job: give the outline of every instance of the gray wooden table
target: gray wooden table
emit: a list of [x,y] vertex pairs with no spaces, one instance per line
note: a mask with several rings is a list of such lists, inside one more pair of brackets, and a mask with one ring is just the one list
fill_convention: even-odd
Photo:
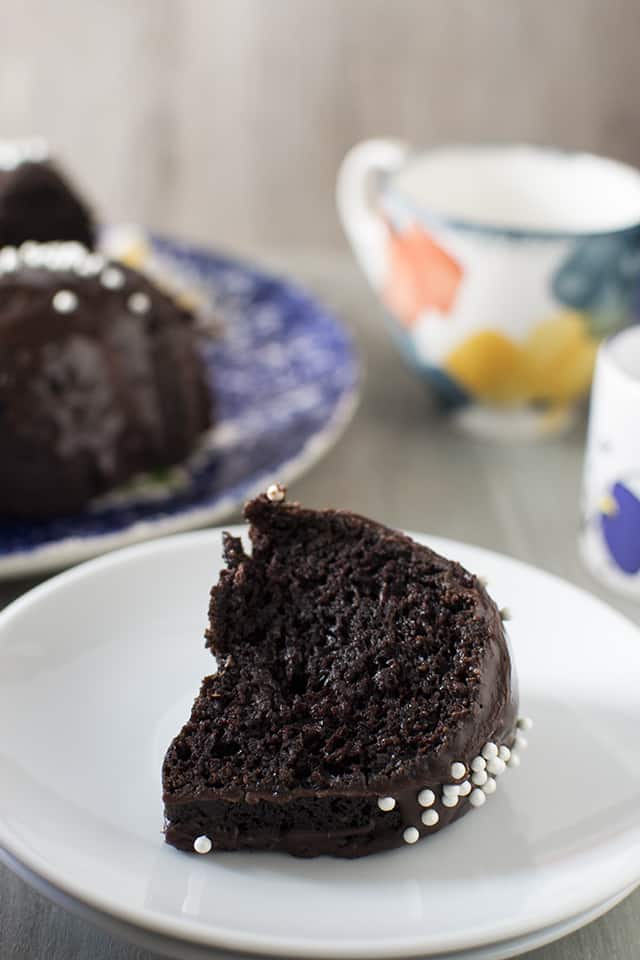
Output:
[[[365,368],[361,407],[347,433],[321,464],[293,487],[292,494],[307,505],[337,505],[365,513],[395,527],[417,529],[458,539],[500,551],[541,566],[595,592],[638,622],[640,608],[599,588],[583,570],[576,549],[577,510],[584,439],[584,426],[562,440],[542,445],[498,448],[459,437],[436,414],[422,388],[389,345],[378,306],[348,257],[293,254],[261,258],[311,287],[340,312],[361,345]],[[152,954],[120,942],[41,898],[7,870],[0,867],[0,958],[16,960],[116,960],[150,960]],[[532,960],[636,960],[640,954],[640,893],[639,889],[606,916],[563,940],[525,956]],[[11,601],[32,584],[24,582],[0,585],[0,605]]]

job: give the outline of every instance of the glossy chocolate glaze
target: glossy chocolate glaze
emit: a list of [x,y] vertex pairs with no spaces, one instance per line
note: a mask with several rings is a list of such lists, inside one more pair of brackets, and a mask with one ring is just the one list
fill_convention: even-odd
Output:
[[[362,785],[337,783],[334,788],[284,787],[279,783],[271,789],[258,789],[247,781],[244,788],[232,780],[213,790],[200,781],[179,786],[171,779],[172,761],[165,761],[166,842],[192,852],[194,839],[203,833],[211,838],[214,851],[241,849],[270,849],[305,857],[327,854],[344,857],[355,857],[406,844],[402,834],[407,827],[416,827],[421,838],[437,832],[467,812],[471,806],[469,796],[460,798],[454,808],[442,804],[442,785],[452,783],[451,766],[455,761],[464,763],[470,775],[469,765],[488,741],[510,747],[514,740],[517,711],[517,686],[500,612],[480,582],[458,566],[418,546],[452,574],[457,599],[463,595],[470,601],[474,626],[482,622],[484,641],[478,669],[480,680],[474,692],[472,709],[457,722],[452,722],[438,746],[412,757],[405,756],[392,776],[365,776]],[[405,548],[406,538],[361,518],[326,510],[323,515],[340,525],[342,517]],[[439,823],[429,828],[422,823],[418,794],[424,787],[434,790]],[[229,558],[232,569],[243,570],[244,558],[239,547],[231,543]],[[380,811],[377,801],[381,797],[394,797],[396,807],[390,812]],[[180,734],[167,756],[174,759],[182,743]],[[273,522],[289,522],[286,514],[273,513]],[[262,534],[252,528],[254,552]],[[299,511],[300,519],[309,518],[310,511]],[[248,514],[253,521],[256,514],[251,504]],[[309,813],[309,828],[304,824],[305,813]],[[216,688],[205,684],[207,695]]]
[[[43,517],[77,511],[91,498],[127,480],[136,473],[183,461],[211,420],[211,403],[198,352],[192,317],[139,273],[117,265],[124,282],[116,289],[107,289],[98,274],[79,276],[78,271],[25,267],[0,273],[0,441],[3,459],[0,475],[0,516]],[[62,289],[77,296],[77,309],[61,314],[53,305],[55,294]],[[142,314],[135,314],[127,304],[133,293],[145,293],[151,307]]]
[[95,238],[95,229],[92,217],[87,207],[54,163],[47,159],[37,162],[28,159],[8,169],[0,169],[0,247],[11,245],[17,246],[26,241],[75,241],[92,248]]

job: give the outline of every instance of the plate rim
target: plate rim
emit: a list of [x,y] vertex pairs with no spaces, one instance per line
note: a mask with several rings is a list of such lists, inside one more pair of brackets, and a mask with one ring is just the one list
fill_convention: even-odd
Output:
[[[390,941],[364,940],[352,944],[326,941],[320,947],[303,940],[280,937],[263,937],[256,934],[223,931],[191,921],[126,907],[102,894],[89,893],[80,881],[71,881],[46,865],[24,845],[12,839],[4,821],[0,817],[0,854],[4,860],[17,862],[27,874],[32,874],[62,894],[78,901],[89,908],[159,935],[220,950],[259,956],[319,960],[328,956],[353,960],[364,957],[388,960],[432,955],[438,952],[452,953],[520,937],[586,911],[617,893],[624,887],[640,882],[640,829],[632,829],[633,847],[638,853],[631,867],[629,833],[608,842],[609,868],[599,873],[589,895],[583,894],[584,884],[575,885],[563,908],[546,909],[544,919],[528,917],[525,928],[516,921],[502,922],[497,941],[490,935],[472,938],[459,935],[455,941],[441,939],[429,943],[419,939]],[[129,560],[135,561],[158,552],[171,553],[175,547],[197,546],[208,541],[219,542],[223,529],[237,535],[247,530],[246,525],[235,525],[188,532],[150,540],[107,553],[65,571],[31,589],[0,612],[0,648],[4,631],[11,620],[61,587],[102,573]],[[533,574],[600,607],[629,630],[639,634],[639,628],[633,621],[598,597],[557,575],[503,553],[448,538],[407,530],[409,536],[447,555],[455,556],[461,548],[513,565],[526,575]]]
[[[121,920],[112,915],[96,909],[51,885],[45,880],[30,871],[0,848],[0,862],[26,883],[57,906],[115,936],[143,949],[156,952],[163,956],[188,960],[200,960],[206,956],[207,960],[229,960],[229,950],[222,953],[214,946],[162,936],[144,927]],[[405,957],[401,960],[475,960],[476,949],[484,950],[494,948],[499,951],[493,960],[506,960],[555,942],[600,919],[638,890],[640,882],[624,888],[610,898],[582,913],[572,916],[566,920],[534,931],[521,937],[497,941],[461,952],[457,951],[440,954],[421,954],[419,958]],[[277,955],[251,954],[245,952],[234,951],[231,956],[248,960],[281,960]],[[188,950],[188,958],[184,954],[183,950]]]
[[345,391],[334,408],[332,415],[323,428],[309,437],[298,454],[286,461],[274,471],[260,473],[241,497],[231,493],[223,497],[211,506],[188,508],[176,515],[149,520],[138,520],[125,529],[112,533],[81,537],[66,537],[29,550],[18,551],[14,554],[0,555],[0,581],[7,582],[25,577],[49,574],[73,565],[79,565],[101,556],[155,540],[192,531],[222,521],[240,507],[244,501],[255,496],[268,486],[276,474],[279,481],[289,485],[307,472],[329,452],[346,431],[358,407],[361,387],[357,382],[353,387]]

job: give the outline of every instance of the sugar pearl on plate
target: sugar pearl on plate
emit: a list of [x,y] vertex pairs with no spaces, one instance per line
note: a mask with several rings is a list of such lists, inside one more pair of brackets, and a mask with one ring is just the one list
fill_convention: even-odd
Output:
[[443,806],[450,808],[457,806],[458,802],[458,796],[456,793],[455,795],[443,793],[442,800]]
[[439,815],[436,811],[432,809],[428,809],[423,811],[421,815],[421,820],[424,825],[428,827],[435,826],[439,821]]
[[285,487],[279,483],[274,483],[269,486],[266,492],[267,499],[271,502],[278,503],[284,501],[286,494],[286,487]]
[[490,776],[482,788],[483,792],[488,795],[495,793],[497,786],[496,780]]
[[109,266],[100,274],[100,282],[103,287],[112,290],[119,289],[125,284],[125,276],[123,271],[117,267],[113,266]]
[[482,750],[482,755],[487,761],[493,758],[498,756],[498,749],[497,745],[493,742],[487,742],[484,746]]
[[465,797],[469,795],[472,789],[471,784],[469,780],[464,780],[459,786],[459,797]]
[[58,290],[53,297],[52,302],[53,309],[60,314],[68,314],[74,311],[78,305],[78,300],[77,296],[73,291],[65,290]]
[[466,769],[465,765],[461,762],[455,762],[451,764],[450,771],[452,779],[456,780],[460,780],[464,777],[466,773]]
[[198,837],[194,840],[193,847],[195,851],[200,854],[207,854],[211,851],[212,847],[212,843],[209,837],[204,835]]
[[529,717],[520,717],[517,721],[517,728],[524,730],[530,730],[533,726],[533,720]]
[[472,771],[476,772],[484,770],[486,767],[486,759],[482,756],[476,756],[471,762],[470,766]]
[[487,767],[487,771],[495,776],[499,776],[505,771],[506,765],[504,761],[498,756],[488,761]]
[[486,770],[478,770],[472,774],[472,783],[476,786],[483,786],[487,781],[488,776]]
[[512,620],[512,613],[508,607],[504,607],[500,609],[500,616],[503,622]]
[[506,763],[508,762],[511,756],[511,751],[506,745],[501,745],[499,748],[498,757]]
[[419,832],[416,827],[411,826],[406,828],[403,832],[403,839],[405,843],[411,844],[415,843],[419,838]]
[[483,805],[486,801],[486,796],[482,789],[473,789],[469,797],[471,805],[475,807],[479,807]]
[[511,756],[509,762],[509,767],[516,767],[520,766],[520,758],[518,754],[514,751],[512,751]]
[[455,784],[445,784],[442,789],[443,791],[443,795],[451,797],[457,797],[459,794],[459,785]]
[[528,741],[526,737],[524,737],[521,733],[517,733],[515,740],[515,746],[519,749],[526,749],[528,745]]
[[425,788],[419,792],[417,799],[420,806],[427,808],[433,806],[436,798],[434,793],[431,789]]
[[396,800],[392,797],[382,797],[378,799],[377,804],[380,810],[384,812],[389,812],[393,810],[396,805]]
[[127,302],[128,308],[134,313],[138,315],[142,315],[148,312],[151,307],[151,299],[145,292],[139,291],[131,294]]

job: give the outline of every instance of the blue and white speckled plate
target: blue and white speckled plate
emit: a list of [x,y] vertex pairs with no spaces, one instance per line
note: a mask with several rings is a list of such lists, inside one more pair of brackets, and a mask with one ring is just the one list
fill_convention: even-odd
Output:
[[[222,519],[275,478],[290,481],[310,467],[336,441],[355,409],[359,365],[352,341],[333,315],[301,289],[248,265],[168,239],[147,239],[143,262],[213,306],[223,322],[223,333],[205,344],[205,359],[216,397],[217,424],[188,462],[177,469],[139,478],[135,483],[96,502],[81,514],[42,522],[0,522],[0,577],[29,575],[59,568],[134,542],[208,524]],[[106,244],[112,251],[120,241]]]

